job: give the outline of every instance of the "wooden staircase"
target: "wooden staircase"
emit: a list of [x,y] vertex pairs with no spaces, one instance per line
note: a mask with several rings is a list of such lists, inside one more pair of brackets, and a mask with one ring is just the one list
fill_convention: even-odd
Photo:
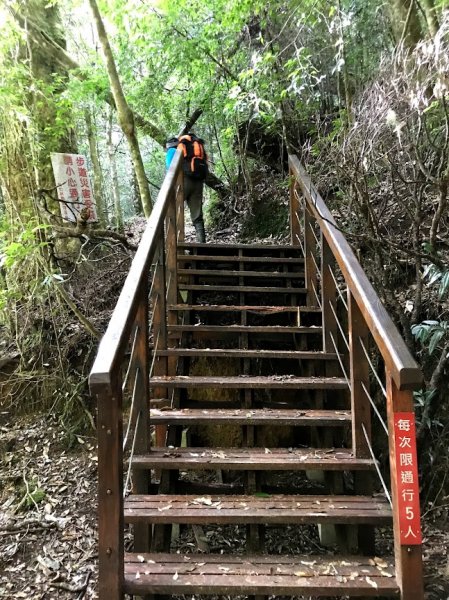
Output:
[[[214,596],[397,597],[406,600],[423,600],[418,488],[412,390],[420,386],[421,374],[328,210],[295,157],[291,157],[291,245],[196,244],[184,242],[182,171],[178,155],[170,168],[92,370],[90,384],[98,403],[99,478],[99,599],[201,594]],[[299,542],[306,526],[315,531],[314,553],[278,554],[275,542],[289,526]],[[233,527],[239,542],[208,551],[207,538],[216,526]],[[375,542],[378,528],[394,530],[394,556],[380,556]],[[389,467],[376,459],[373,447],[389,449],[390,491],[384,481]],[[190,535],[190,552],[180,551],[179,535]],[[381,421],[372,423],[372,413]]]

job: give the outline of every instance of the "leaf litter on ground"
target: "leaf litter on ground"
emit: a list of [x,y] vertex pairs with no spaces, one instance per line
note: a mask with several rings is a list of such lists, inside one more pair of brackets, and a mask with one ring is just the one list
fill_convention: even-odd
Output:
[[65,432],[57,422],[45,416],[4,418],[0,432],[0,545],[0,599],[22,598],[71,599],[81,596],[88,600],[96,598],[97,562],[96,470],[97,466],[96,447],[93,439],[83,436],[76,436],[76,446],[71,451],[67,448]]

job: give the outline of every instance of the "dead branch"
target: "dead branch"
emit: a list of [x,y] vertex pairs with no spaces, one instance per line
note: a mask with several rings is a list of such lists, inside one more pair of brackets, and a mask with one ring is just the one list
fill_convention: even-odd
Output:
[[50,522],[39,520],[35,518],[29,518],[27,519],[12,519],[8,520],[4,525],[0,525],[0,532],[3,534],[14,534],[19,533],[23,530],[28,533],[30,528],[35,529],[49,529],[55,526],[55,522]]
[[118,241],[126,248],[133,251],[137,250],[137,245],[130,243],[125,235],[119,233],[112,230],[102,229],[96,229],[91,226],[87,226],[79,222],[78,221],[74,228],[64,227],[53,227],[54,231],[53,239],[75,238],[95,240],[106,239],[112,239]]

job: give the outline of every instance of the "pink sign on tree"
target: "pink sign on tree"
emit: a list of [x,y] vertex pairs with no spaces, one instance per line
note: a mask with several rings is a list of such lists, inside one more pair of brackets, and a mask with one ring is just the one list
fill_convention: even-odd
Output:
[[97,217],[96,208],[89,176],[87,169],[87,164],[85,156],[76,154],[52,153],[51,160],[57,188],[57,192],[60,203],[61,215],[64,220],[75,222],[77,221],[83,208],[88,210],[88,217],[87,222],[97,222]]

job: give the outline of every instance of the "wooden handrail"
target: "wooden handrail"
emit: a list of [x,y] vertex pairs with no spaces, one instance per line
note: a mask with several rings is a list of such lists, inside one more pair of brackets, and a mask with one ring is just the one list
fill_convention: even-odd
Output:
[[174,187],[182,166],[181,152],[177,151],[172,161],[157,198],[129,272],[108,326],[99,346],[98,353],[90,374],[89,381],[91,389],[97,385],[109,384],[114,373],[122,358],[130,333],[139,302],[139,289],[144,278],[148,276],[150,265],[159,242],[158,238],[161,231],[171,198],[170,194]]
[[419,389],[422,384],[422,372],[413,358],[401,336],[367,277],[345,237],[339,229],[331,213],[320,195],[312,183],[307,173],[296,156],[289,156],[289,164],[291,172],[300,187],[309,208],[312,212],[342,272],[349,289],[355,300],[378,347],[386,365],[392,376],[398,389]]
[[[149,278],[152,264],[158,262],[153,271],[154,288],[152,298],[155,320],[152,324],[152,334],[158,329],[156,345],[165,350],[167,325],[165,302],[167,292],[172,303],[177,300],[173,291],[177,289],[176,262],[179,224],[183,242],[183,226],[178,219],[177,207],[181,207],[180,216],[183,220],[182,206],[184,201],[181,151],[177,152],[167,173],[107,329],[99,347],[89,380],[90,389],[97,401],[98,471],[99,583],[99,596],[111,600],[123,599],[124,553],[123,529],[124,525],[123,508],[124,483],[123,410],[122,375],[128,346],[132,338],[135,342],[135,351],[131,353],[126,371],[134,374],[134,381],[129,422],[135,425],[130,450],[144,453],[149,450],[148,407],[150,376],[149,318],[150,294]],[[137,551],[148,552],[150,535],[148,527],[135,527],[134,544]],[[133,472],[133,489],[140,494],[148,493],[148,479],[143,473]],[[167,269],[170,274],[170,283],[166,283],[165,274]]]
[[[291,178],[290,197],[290,215],[292,244],[301,247],[305,255],[307,285],[312,285],[317,276],[318,268],[314,254],[318,250],[312,238],[314,222],[319,225],[321,232],[321,261],[320,286],[323,311],[323,348],[331,351],[329,338],[338,353],[337,326],[340,332],[340,341],[346,337],[335,309],[338,281],[333,274],[332,263],[337,262],[347,287],[347,303],[341,295],[345,310],[342,320],[348,335],[347,348],[340,366],[344,373],[349,365],[349,382],[352,418],[352,450],[357,457],[374,456],[371,435],[372,428],[370,401],[375,405],[369,392],[370,380],[368,349],[370,333],[376,344],[385,365],[385,388],[390,470],[396,576],[402,600],[423,600],[422,558],[418,476],[413,391],[422,385],[422,374],[344,236],[338,227],[329,210],[296,156],[289,156]],[[368,548],[374,544],[373,536],[364,532],[363,537]],[[388,492],[379,469],[379,474],[388,497]],[[353,483],[357,491],[357,476]]]

